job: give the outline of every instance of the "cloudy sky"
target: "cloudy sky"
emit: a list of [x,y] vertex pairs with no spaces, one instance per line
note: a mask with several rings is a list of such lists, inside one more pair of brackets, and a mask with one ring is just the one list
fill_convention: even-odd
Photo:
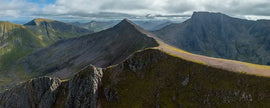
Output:
[[193,11],[203,11],[220,12],[236,17],[250,19],[254,20],[259,19],[270,19],[270,0],[0,0],[0,20],[28,20],[41,17],[45,18],[49,18],[61,20],[75,20],[104,19],[120,19],[124,18],[137,19],[167,19],[182,20],[190,17]]

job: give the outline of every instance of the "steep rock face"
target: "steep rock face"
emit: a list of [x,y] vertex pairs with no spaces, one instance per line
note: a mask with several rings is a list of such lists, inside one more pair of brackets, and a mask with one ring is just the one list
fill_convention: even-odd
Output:
[[25,24],[24,25],[29,28],[42,40],[45,45],[49,45],[59,40],[63,39],[72,38],[70,37],[75,37],[91,33],[93,32],[86,29],[71,25],[63,22],[51,20],[50,19],[46,19],[38,18],[39,19],[35,19]]
[[101,68],[97,68],[94,66],[90,65],[83,69],[74,76],[74,77],[67,81],[61,84],[61,85],[59,88],[59,92],[57,95],[57,100],[56,100],[54,105],[53,108],[96,108],[97,106],[98,92],[101,85],[101,79],[103,75],[102,69]]
[[34,79],[18,85],[0,94],[0,107],[3,108],[60,108],[96,108],[97,104],[98,92],[98,88],[100,88],[102,75],[103,75],[102,70],[91,65],[79,72],[71,79],[67,81],[62,82],[60,79],[47,77],[42,77]]
[[69,92],[66,103],[66,108],[96,108],[97,104],[98,92],[98,88],[100,87],[101,83],[101,79],[103,74],[101,68],[97,68],[92,66],[89,66],[81,71],[76,75],[69,81]]
[[66,40],[60,41],[47,48],[41,50],[33,53],[29,55],[24,59],[24,63],[29,73],[33,73],[34,72],[40,75],[48,74],[49,73],[53,73],[53,76],[62,77],[67,77],[73,73],[78,71],[89,64],[93,64],[98,67],[105,67],[119,63],[135,51],[140,50],[145,48],[158,46],[158,44],[151,36],[151,34],[145,31],[133,23],[126,19],[121,22],[112,28],[96,33]]
[[191,18],[184,22],[179,24],[172,24],[165,27],[160,30],[154,32],[158,37],[166,42],[186,51],[193,53],[198,54],[214,57],[230,59],[259,64],[267,64],[270,60],[270,55],[269,57],[270,50],[268,49],[269,37],[268,31],[270,30],[266,24],[260,23],[263,21],[252,21],[230,17],[226,15],[220,13],[198,12],[194,12]]
[[136,53],[124,62],[116,66],[105,68],[102,80],[102,88],[100,94],[100,104],[104,107],[178,107],[232,107],[265,107],[269,106],[269,98],[267,97],[269,94],[269,86],[270,78],[261,77],[231,72],[224,70],[210,67],[206,65],[192,62],[181,59],[155,49],[148,49],[144,51]]
[[36,78],[34,79],[18,85],[11,89],[6,91],[1,94],[0,95],[0,107],[3,108],[38,108],[36,107],[43,108],[47,108],[52,107],[56,99],[56,96],[58,92],[58,88],[61,83],[60,79],[46,77],[42,77],[40,78]]

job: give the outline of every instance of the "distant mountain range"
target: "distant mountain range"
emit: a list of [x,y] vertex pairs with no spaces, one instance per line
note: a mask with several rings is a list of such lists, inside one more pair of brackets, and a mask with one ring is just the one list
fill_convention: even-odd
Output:
[[151,31],[158,30],[172,23],[171,21],[161,20],[160,21],[159,20],[155,21],[135,21],[133,22],[146,30]]
[[80,36],[86,34],[93,33],[93,31],[82,28],[75,26],[74,26],[70,24],[58,21],[47,19],[37,18],[39,19],[35,19],[23,25],[25,26],[32,30],[43,42],[45,44],[48,46],[49,45],[56,42],[56,41],[69,38],[74,37]]
[[194,54],[187,52],[164,43],[161,39],[150,33],[129,20],[125,19],[113,27],[96,33],[59,41],[47,47],[34,52],[21,59],[22,66],[25,74],[36,78],[20,83],[13,87],[0,93],[0,107],[6,108],[13,107],[34,107],[57,108],[91,108],[102,107],[109,108],[114,107],[118,108],[127,107],[148,107],[211,107],[257,107],[264,106],[268,107],[269,103],[270,71],[270,66],[257,65],[237,61],[213,58]]
[[[81,27],[87,29],[91,31],[98,32],[112,27],[119,23],[121,21],[93,21],[86,23],[74,22],[70,23],[70,24]],[[160,29],[172,23],[173,22],[168,21],[164,21],[163,20],[159,21],[134,21],[134,23],[138,25],[144,29],[150,31],[152,31]]]
[[197,54],[213,57],[229,59],[247,62],[266,65],[270,65],[270,21],[266,20],[262,20],[254,21],[235,18],[226,15],[221,13],[199,12],[194,12],[191,18],[184,22],[178,24],[174,23],[154,32],[158,37],[168,43],[186,51]]
[[92,21],[87,23],[73,22],[70,24],[81,27],[95,32],[98,32],[112,27],[118,23],[118,21],[102,21],[104,22],[100,21]]

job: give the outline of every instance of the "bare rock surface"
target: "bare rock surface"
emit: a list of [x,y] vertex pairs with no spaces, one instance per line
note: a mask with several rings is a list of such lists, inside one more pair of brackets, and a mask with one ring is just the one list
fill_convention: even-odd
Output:
[[58,89],[57,89],[61,83],[60,79],[47,77],[39,77],[41,78],[36,78],[20,84],[11,89],[6,91],[1,94],[0,95],[0,107],[3,108],[38,108],[36,107],[43,108],[47,108],[51,107],[54,103],[56,99],[56,94],[58,93]]
[[101,78],[103,74],[101,68],[97,68],[91,65],[76,74],[73,78],[68,81],[62,82],[59,78],[42,77],[33,79],[20,84],[0,94],[0,108],[49,108],[53,107],[57,108],[61,107],[70,108],[96,108],[98,95],[97,91],[100,86],[101,82]]

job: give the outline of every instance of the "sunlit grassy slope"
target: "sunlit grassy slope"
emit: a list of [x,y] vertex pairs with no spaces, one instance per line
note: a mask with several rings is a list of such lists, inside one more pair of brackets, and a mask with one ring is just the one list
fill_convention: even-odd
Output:
[[15,65],[14,63],[20,58],[26,55],[39,48],[43,47],[41,43],[41,40],[36,37],[31,31],[24,26],[7,22],[0,22],[0,51],[1,49],[0,58],[0,74],[3,73],[9,69],[10,69],[10,66]]
[[[24,72],[20,67],[18,63],[18,62],[21,58],[38,49],[44,47],[42,44],[42,40],[41,40],[30,30],[26,27],[22,25],[10,23],[8,22],[0,22],[0,86],[8,84],[12,84],[11,82],[18,80],[25,77]],[[22,70],[23,71],[18,71],[18,70]],[[1,87],[0,90],[2,90]]]
[[[177,51],[187,54],[191,54],[172,47],[168,49],[162,46],[163,50],[158,49],[148,49],[136,53],[122,63],[105,69],[102,81],[102,87],[100,95],[100,104],[104,107],[126,107],[133,108],[156,107],[218,107],[269,107],[270,95],[269,88],[270,90],[270,78],[261,76],[249,75],[243,73],[231,71],[225,68],[223,69],[212,65],[201,60],[197,60],[200,62],[194,62],[196,57],[192,60],[190,58],[197,55],[187,58],[174,52],[168,52],[171,51]],[[239,62],[235,62],[239,64],[247,65],[245,63]],[[229,61],[229,63],[236,63],[233,61]],[[223,59],[217,59],[218,62]],[[264,67],[263,65],[258,67]],[[214,59],[215,63],[216,59]]]
[[213,67],[231,71],[235,72],[239,72],[249,74],[260,76],[265,76],[270,77],[270,66],[253,64],[251,63],[242,62],[233,60],[229,60],[220,58],[216,58],[199,55],[193,54],[188,52],[166,44],[158,39],[159,41],[160,46],[155,48],[155,49],[159,49],[173,56],[190,61],[197,63],[205,64],[205,65]]
[[37,18],[25,24],[24,25],[28,28],[32,30],[39,38],[40,39],[42,40],[43,44],[44,45],[48,46],[56,42],[57,41],[64,39],[75,37],[83,35],[92,33],[93,32],[86,29],[75,26],[62,22],[49,19],[39,18]]

